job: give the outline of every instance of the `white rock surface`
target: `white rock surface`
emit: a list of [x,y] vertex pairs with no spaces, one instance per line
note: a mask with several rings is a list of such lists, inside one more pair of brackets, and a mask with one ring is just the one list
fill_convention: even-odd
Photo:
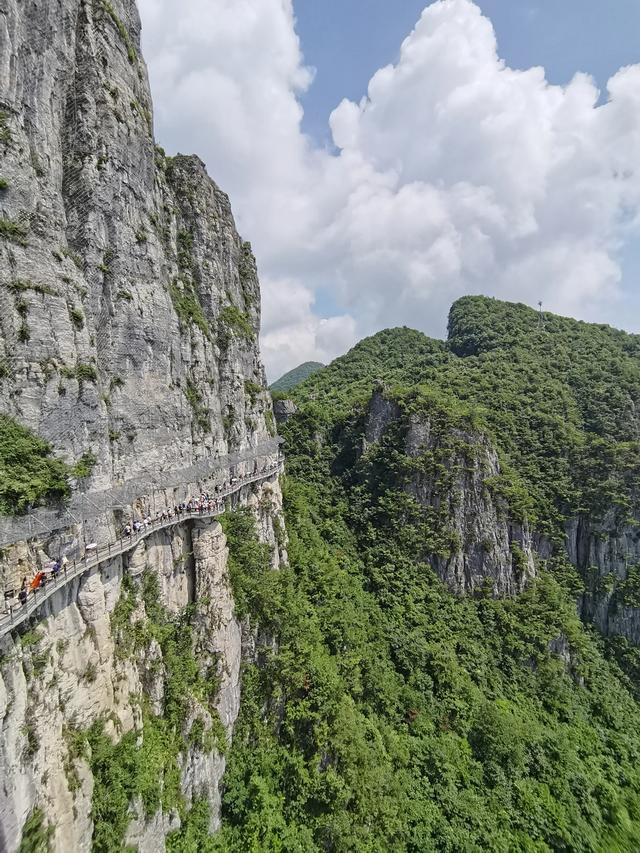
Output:
[[[29,628],[40,638],[32,644],[8,636],[0,642],[0,822],[7,852],[17,851],[24,822],[34,806],[39,806],[55,830],[52,841],[54,853],[91,851],[91,816],[92,776],[87,761],[79,760],[73,765],[81,783],[72,791],[65,731],[88,729],[96,719],[108,720],[106,731],[116,740],[129,730],[141,728],[140,697],[145,695],[154,714],[163,712],[162,650],[154,639],[131,660],[119,657],[111,628],[111,615],[119,598],[124,573],[133,575],[128,560],[119,558],[72,583],[51,600],[47,616]],[[133,569],[157,576],[163,605],[176,611],[195,603],[194,636],[196,655],[204,673],[214,666],[221,681],[215,704],[230,744],[241,701],[242,630],[236,615],[227,569],[228,549],[219,521],[184,522],[169,533],[157,533],[132,555]],[[182,788],[187,804],[204,795],[210,803],[212,832],[220,826],[221,783],[227,761],[224,754],[215,749],[210,751],[191,745],[182,756]],[[146,822],[139,803],[133,803],[127,842],[141,851],[163,851],[165,834],[180,825],[176,815],[159,813]],[[277,553],[272,517],[281,513],[281,496],[277,477],[243,496],[242,502],[254,508],[261,538]],[[172,555],[192,553],[193,593],[186,596],[183,564]],[[194,701],[184,723],[186,731],[197,716],[208,730],[211,726],[211,715]],[[146,618],[142,603],[132,619]]]
[[[0,173],[9,186],[0,192],[0,218],[16,226],[15,238],[0,236],[0,408],[52,443],[57,454],[71,463],[89,451],[97,460],[91,475],[77,485],[84,522],[3,550],[0,560],[0,588],[12,587],[50,557],[81,551],[84,543],[113,541],[126,517],[155,512],[256,468],[253,460],[203,481],[201,476],[168,487],[166,474],[261,445],[273,433],[273,416],[258,347],[260,293],[251,247],[238,236],[227,196],[212,182],[197,157],[168,158],[153,144],[151,103],[145,65],[140,55],[140,22],[134,0],[5,1],[0,12]],[[55,828],[52,847],[59,853],[90,851],[92,778],[87,761],[69,762],[65,733],[103,718],[113,739],[143,724],[139,699],[145,693],[154,712],[162,711],[161,649],[152,643],[131,661],[118,656],[110,622],[126,573],[135,578],[152,571],[158,580],[162,603],[175,615],[206,593],[206,606],[197,608],[197,653],[204,669],[215,663],[222,679],[217,706],[230,740],[239,705],[241,638],[226,571],[227,551],[217,522],[183,523],[151,536],[126,557],[113,560],[60,589],[40,611],[41,621],[25,627],[42,635],[37,643],[25,644],[9,636],[0,642],[0,850],[18,849],[23,823],[36,805]],[[224,755],[190,748],[183,757],[183,787],[188,800],[205,792],[212,806],[212,826],[218,826]],[[270,514],[281,509],[279,486],[274,478],[269,489],[246,487],[233,502],[254,504],[263,538],[274,545],[274,567],[284,552],[276,549]],[[134,802],[128,840],[141,851],[163,850],[165,833],[176,826],[176,816],[159,814],[147,822]],[[140,481],[147,484],[94,518],[90,496]],[[203,708],[192,711],[210,725]]]

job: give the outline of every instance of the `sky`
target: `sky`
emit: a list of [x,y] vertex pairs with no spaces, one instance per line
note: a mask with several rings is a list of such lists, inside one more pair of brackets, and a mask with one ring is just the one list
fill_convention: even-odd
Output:
[[640,2],[632,0],[458,0],[214,0],[140,0],[144,47],[154,99],[156,140],[170,152],[198,153],[216,182],[230,195],[240,233],[252,243],[261,277],[263,316],[261,346],[270,379],[306,360],[330,361],[367,334],[392,325],[408,325],[442,338],[450,303],[465,293],[480,293],[535,305],[541,299],[548,310],[640,332]]

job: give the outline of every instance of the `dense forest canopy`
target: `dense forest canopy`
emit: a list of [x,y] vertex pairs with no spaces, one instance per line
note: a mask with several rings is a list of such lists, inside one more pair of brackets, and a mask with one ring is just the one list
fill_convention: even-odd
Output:
[[637,502],[640,467],[640,337],[604,326],[588,324],[546,313],[542,315],[527,306],[480,297],[465,297],[451,307],[448,342],[433,341],[419,332],[404,328],[387,330],[359,343],[353,350],[296,388],[294,399],[313,404],[318,417],[336,423],[369,398],[374,381],[380,379],[390,386],[410,387],[420,384],[449,397],[452,405],[463,403],[475,408],[477,420],[492,437],[504,460],[525,485],[532,503],[531,516],[543,533],[561,537],[563,521],[581,511],[601,514],[614,508],[621,523],[628,518]]
[[296,387],[300,384],[307,378],[324,367],[323,363],[312,361],[304,363],[289,371],[281,377],[270,386],[270,390],[274,392],[286,392]]
[[[545,314],[480,298],[466,298],[452,308],[446,344],[408,329],[388,330],[366,340],[294,391],[299,411],[284,427],[287,455],[285,502],[290,567],[272,573],[267,548],[258,544],[250,514],[239,512],[226,517],[234,592],[241,611],[261,638],[255,662],[245,665],[242,708],[226,774],[222,833],[206,841],[206,812],[196,809],[172,842],[172,850],[497,851],[626,851],[640,848],[640,710],[633,693],[638,683],[618,667],[601,637],[577,618],[575,598],[582,581],[560,553],[563,523],[573,512],[612,513],[616,524],[634,515],[637,496],[640,363],[639,337]],[[502,456],[505,500],[558,544],[553,556],[538,562],[536,579],[518,596],[501,600],[487,592],[457,597],[445,586],[424,557],[425,550],[452,547],[437,515],[421,513],[404,488],[411,464],[395,431],[372,447],[363,442],[363,414],[374,387],[383,385],[403,416],[432,418],[442,447],[447,434],[462,428],[485,435]]]

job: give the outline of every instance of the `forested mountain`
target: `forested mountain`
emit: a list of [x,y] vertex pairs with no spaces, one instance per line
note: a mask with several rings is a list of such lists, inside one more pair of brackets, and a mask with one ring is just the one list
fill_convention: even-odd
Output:
[[228,765],[221,832],[211,849],[416,851],[435,850],[634,850],[640,847],[640,720],[637,666],[640,549],[638,532],[640,337],[474,296],[460,300],[451,310],[447,342],[433,341],[410,329],[387,330],[366,340],[293,391],[298,411],[284,426],[288,461],[284,493],[290,567],[270,573],[266,549],[251,540],[251,521],[241,514],[227,520],[236,600],[263,640],[255,662],[246,665],[242,706]]
[[277,392],[283,392],[288,391],[296,387],[309,377],[324,367],[323,363],[312,361],[304,363],[289,371],[282,376],[270,386],[270,390]]

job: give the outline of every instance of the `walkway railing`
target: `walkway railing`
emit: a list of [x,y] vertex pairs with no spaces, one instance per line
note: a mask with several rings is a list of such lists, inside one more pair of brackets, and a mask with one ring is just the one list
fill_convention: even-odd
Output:
[[[211,510],[186,512],[166,519],[156,519],[142,530],[120,538],[114,542],[96,548],[95,554],[71,563],[61,571],[57,578],[48,582],[40,588],[29,592],[27,602],[23,605],[10,605],[5,613],[0,615],[0,639],[21,624],[37,611],[56,592],[78,577],[95,567],[133,549],[148,536],[158,531],[189,520],[215,517],[224,513],[224,505]],[[231,487],[215,495],[214,500],[220,501],[234,494],[244,487],[253,483],[268,479],[280,471],[283,466],[279,463],[269,469],[241,479]]]
[[278,452],[281,439],[273,438],[254,447],[222,457],[207,458],[187,468],[163,471],[161,475],[142,474],[104,491],[74,494],[71,500],[56,509],[36,509],[26,516],[15,518],[0,518],[0,547],[67,528],[82,520],[86,521],[102,517],[115,507],[125,507],[141,496],[180,486],[204,481],[218,472],[232,469],[237,465],[263,457],[267,457]]

